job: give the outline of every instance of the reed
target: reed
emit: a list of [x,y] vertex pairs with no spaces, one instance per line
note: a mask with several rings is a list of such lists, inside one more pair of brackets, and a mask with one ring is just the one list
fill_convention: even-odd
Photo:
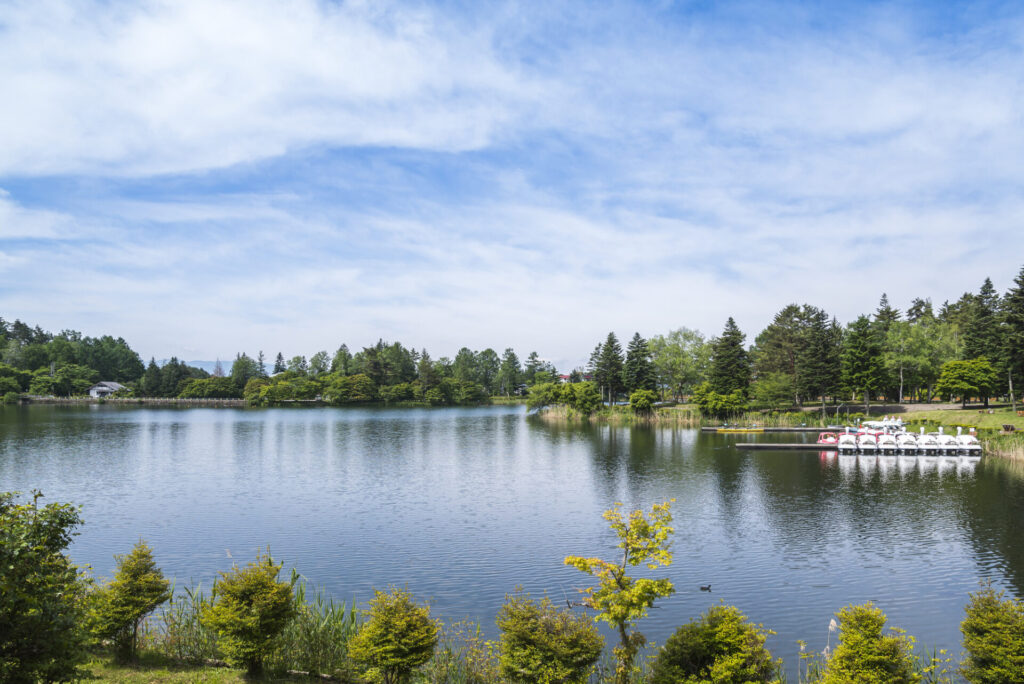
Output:
[[200,664],[217,658],[219,654],[215,632],[201,624],[200,617],[203,606],[208,600],[200,586],[194,589],[186,588],[178,595],[172,587],[172,595],[162,612],[152,617],[147,621],[143,643],[145,647],[152,649],[170,658],[187,663]]
[[483,639],[480,625],[472,621],[465,620],[445,625],[432,659],[422,667],[417,676],[419,680],[434,684],[485,684],[504,681],[501,677],[497,643]]
[[1013,432],[1008,434],[1000,434],[987,437],[983,441],[983,447],[986,453],[1012,459],[1024,461],[1024,433]]
[[266,663],[267,669],[274,672],[297,671],[334,676],[344,680],[350,679],[353,673],[351,664],[348,658],[348,642],[359,629],[360,619],[355,600],[350,604],[345,602],[337,603],[326,597],[320,589],[310,592],[305,581],[300,581],[294,569],[292,579],[297,610],[296,615],[288,624],[278,640],[278,646]]

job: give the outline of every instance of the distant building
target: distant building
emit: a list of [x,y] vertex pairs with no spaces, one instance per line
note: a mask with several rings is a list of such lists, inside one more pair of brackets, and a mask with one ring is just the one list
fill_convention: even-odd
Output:
[[126,388],[120,383],[109,381],[100,382],[89,388],[89,396],[95,398],[102,398]]

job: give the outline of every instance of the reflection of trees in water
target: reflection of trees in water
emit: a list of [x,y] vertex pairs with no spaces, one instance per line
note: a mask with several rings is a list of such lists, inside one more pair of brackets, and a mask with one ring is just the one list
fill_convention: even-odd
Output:
[[985,570],[991,569],[985,561],[995,551],[1000,557],[1000,565],[1006,573],[1015,594],[1019,597],[1024,597],[1024,544],[1021,539],[1024,523],[1024,463],[995,457],[985,457],[977,467],[975,476],[969,480],[970,490],[963,498],[963,507],[956,510],[970,534],[970,539]]

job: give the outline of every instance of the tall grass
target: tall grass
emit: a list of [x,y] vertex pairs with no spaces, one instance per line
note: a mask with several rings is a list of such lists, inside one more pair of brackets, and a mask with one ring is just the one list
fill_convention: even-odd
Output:
[[994,435],[984,439],[984,448],[987,453],[1020,460],[1024,460],[1024,432],[1021,433],[1015,432],[1014,433]]
[[147,622],[144,642],[145,646],[173,659],[191,663],[200,664],[219,656],[216,634],[200,622],[202,607],[208,601],[201,587],[186,588],[179,594],[172,588],[172,596],[162,612],[150,618]]
[[296,615],[288,624],[278,640],[278,647],[265,665],[270,671],[279,672],[294,670],[318,674],[337,676],[342,679],[350,678],[352,670],[348,657],[348,642],[360,627],[360,617],[354,600],[351,605],[345,602],[337,603],[325,597],[320,589],[309,595],[306,582],[298,580],[298,574],[293,570],[293,583],[297,610]]
[[462,621],[445,624],[433,657],[418,673],[418,680],[433,684],[485,684],[504,681],[501,676],[498,658],[498,643],[484,640],[480,625],[471,621]]

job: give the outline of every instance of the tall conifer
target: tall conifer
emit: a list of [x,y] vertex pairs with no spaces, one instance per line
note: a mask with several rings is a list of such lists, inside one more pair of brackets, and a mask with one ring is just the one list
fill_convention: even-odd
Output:
[[751,366],[749,356],[744,346],[745,336],[736,325],[732,317],[729,316],[721,336],[712,341],[712,356],[709,379],[712,390],[720,394],[731,394],[735,389],[747,394],[751,373]]
[[627,348],[626,356],[622,374],[622,380],[625,391],[629,394],[639,389],[650,390],[655,390],[655,374],[650,351],[646,341],[639,333],[635,333]]

